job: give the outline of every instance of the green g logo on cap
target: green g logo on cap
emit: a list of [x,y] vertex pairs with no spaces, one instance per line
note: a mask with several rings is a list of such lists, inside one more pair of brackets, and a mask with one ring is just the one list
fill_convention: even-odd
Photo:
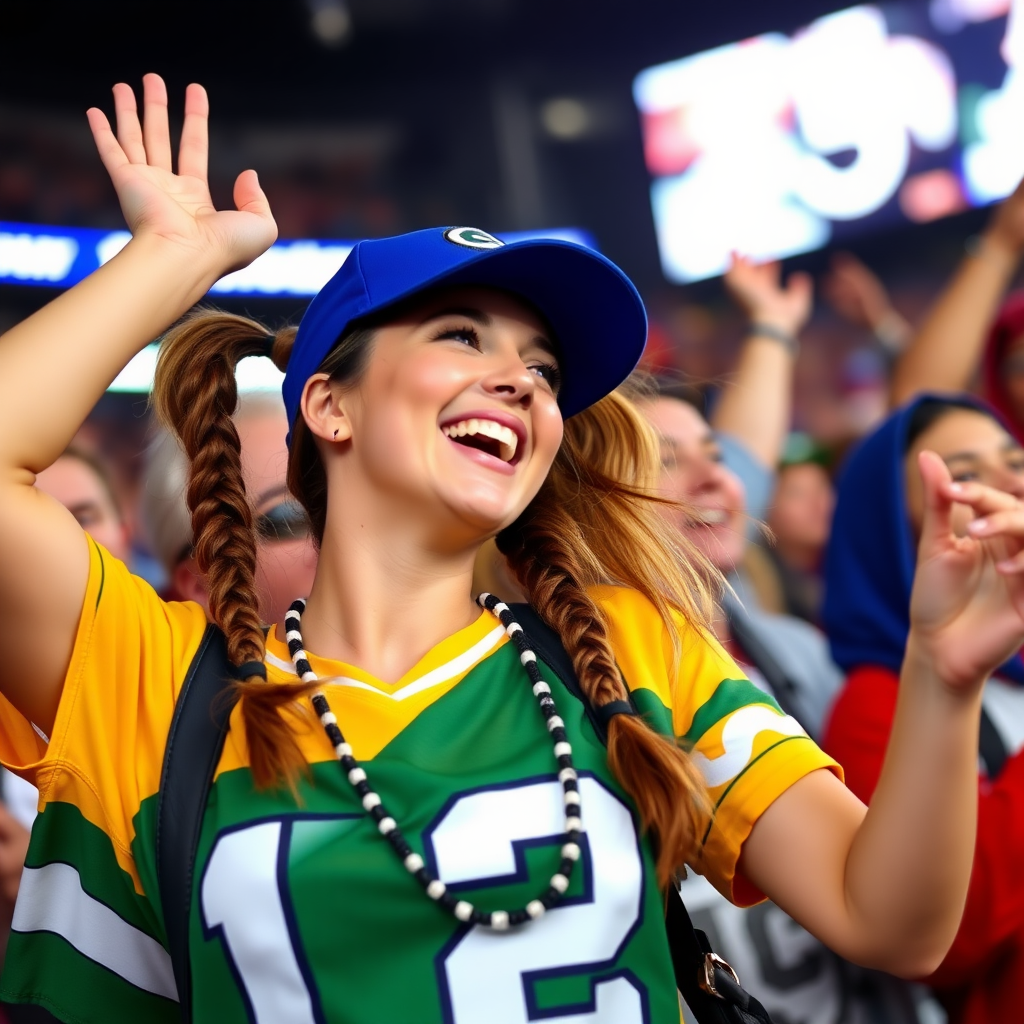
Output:
[[487,232],[471,227],[454,227],[445,231],[444,237],[449,241],[459,245],[471,248],[484,250],[497,248],[506,244]]

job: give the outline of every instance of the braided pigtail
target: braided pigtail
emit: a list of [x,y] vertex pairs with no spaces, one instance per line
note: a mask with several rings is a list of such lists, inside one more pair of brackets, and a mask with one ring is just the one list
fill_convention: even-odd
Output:
[[[602,612],[587,590],[602,583],[628,586],[641,592],[656,606],[671,635],[679,659],[678,627],[672,613],[681,614],[700,631],[708,632],[718,576],[714,569],[669,528],[659,512],[652,492],[658,465],[657,441],[634,404],[615,393],[566,422],[566,437],[546,482],[524,514],[498,538],[498,544],[538,613],[560,636],[571,657],[583,691],[595,706],[628,699],[628,692],[616,664]],[[614,715],[608,725],[608,758],[610,769],[635,802],[643,826],[656,840],[658,883],[666,887],[682,866],[698,857],[699,822],[709,811],[704,781],[686,751],[635,716]]]
[[[243,482],[239,439],[232,417],[237,405],[236,364],[245,357],[270,354],[271,339],[264,327],[252,319],[203,309],[189,316],[165,336],[157,365],[153,394],[157,415],[179,438],[190,463],[186,499],[192,517],[193,545],[199,570],[206,576],[211,618],[225,633],[229,658],[233,664],[264,663],[265,639],[257,609],[255,516]],[[291,787],[306,764],[294,734],[282,712],[309,688],[303,684],[269,687],[259,671],[238,684],[252,774],[258,786],[269,787],[284,779]],[[273,339],[275,361],[285,361],[295,332],[291,327]]]

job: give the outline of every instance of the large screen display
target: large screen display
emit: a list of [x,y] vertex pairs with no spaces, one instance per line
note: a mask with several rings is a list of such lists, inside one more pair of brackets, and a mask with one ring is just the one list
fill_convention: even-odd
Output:
[[634,95],[642,120],[645,160],[652,177],[651,198],[662,263],[667,278],[682,284],[722,273],[734,251],[756,258],[784,257],[817,249],[879,226],[932,220],[1007,196],[1024,173],[1024,0],[904,0],[895,4],[856,6],[823,17],[793,34],[770,33],[647,69],[635,78]]

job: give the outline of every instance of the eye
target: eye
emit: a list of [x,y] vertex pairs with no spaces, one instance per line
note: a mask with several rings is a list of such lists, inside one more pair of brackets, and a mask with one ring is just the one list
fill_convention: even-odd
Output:
[[461,326],[443,329],[435,336],[435,340],[452,340],[473,348],[479,350],[481,349],[481,342],[478,334],[475,328],[471,326]]
[[537,375],[547,383],[553,394],[557,395],[561,388],[563,376],[561,371],[557,364],[540,362],[529,366],[530,371]]
[[959,483],[976,481],[980,478],[977,472],[967,470],[963,470],[958,473],[953,473],[951,474],[953,481]]

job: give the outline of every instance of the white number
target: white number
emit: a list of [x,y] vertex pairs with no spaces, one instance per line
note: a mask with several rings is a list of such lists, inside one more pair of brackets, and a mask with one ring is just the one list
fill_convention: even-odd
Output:
[[221,932],[226,951],[244,985],[256,1024],[317,1024],[311,994],[296,956],[281,893],[287,891],[279,874],[283,821],[264,822],[220,835],[206,865],[201,885],[200,902],[205,929]]
[[[504,934],[473,926],[448,954],[443,964],[447,992],[442,993],[446,1019],[453,1024],[526,1024],[538,1016],[532,997],[532,975],[597,973],[611,967],[639,919],[643,894],[643,871],[634,825],[628,808],[594,778],[580,778],[581,801],[589,849],[589,865],[582,858],[575,871],[589,878],[589,890],[581,901],[568,901],[537,920]],[[441,879],[447,883],[504,884],[524,876],[520,847],[538,839],[557,837],[565,827],[561,784],[551,781],[473,793],[458,799],[425,840]],[[641,993],[628,977],[615,977],[595,984],[592,1008],[575,1007],[560,1015],[548,1009],[543,1015],[562,1024],[642,1024],[645,1018]]]
[[[471,927],[445,955],[441,999],[447,1024],[525,1024],[541,1015],[562,1024],[645,1024],[644,995],[629,976],[611,976],[593,983],[591,1005],[538,1012],[533,995],[534,982],[547,975],[597,975],[610,970],[640,918],[643,896],[643,868],[632,818],[626,806],[597,780],[583,776],[580,786],[587,840],[575,872],[585,880],[585,891],[520,929],[503,933]],[[200,885],[200,906],[206,935],[218,934],[244,988],[255,1024],[315,1024],[323,1019],[311,977],[301,968],[298,936],[291,925],[285,873],[291,823],[272,819],[219,835],[209,858]],[[501,885],[526,876],[521,848],[541,842],[556,843],[565,823],[561,786],[556,780],[472,793],[458,798],[424,840],[429,855],[446,884]]]

